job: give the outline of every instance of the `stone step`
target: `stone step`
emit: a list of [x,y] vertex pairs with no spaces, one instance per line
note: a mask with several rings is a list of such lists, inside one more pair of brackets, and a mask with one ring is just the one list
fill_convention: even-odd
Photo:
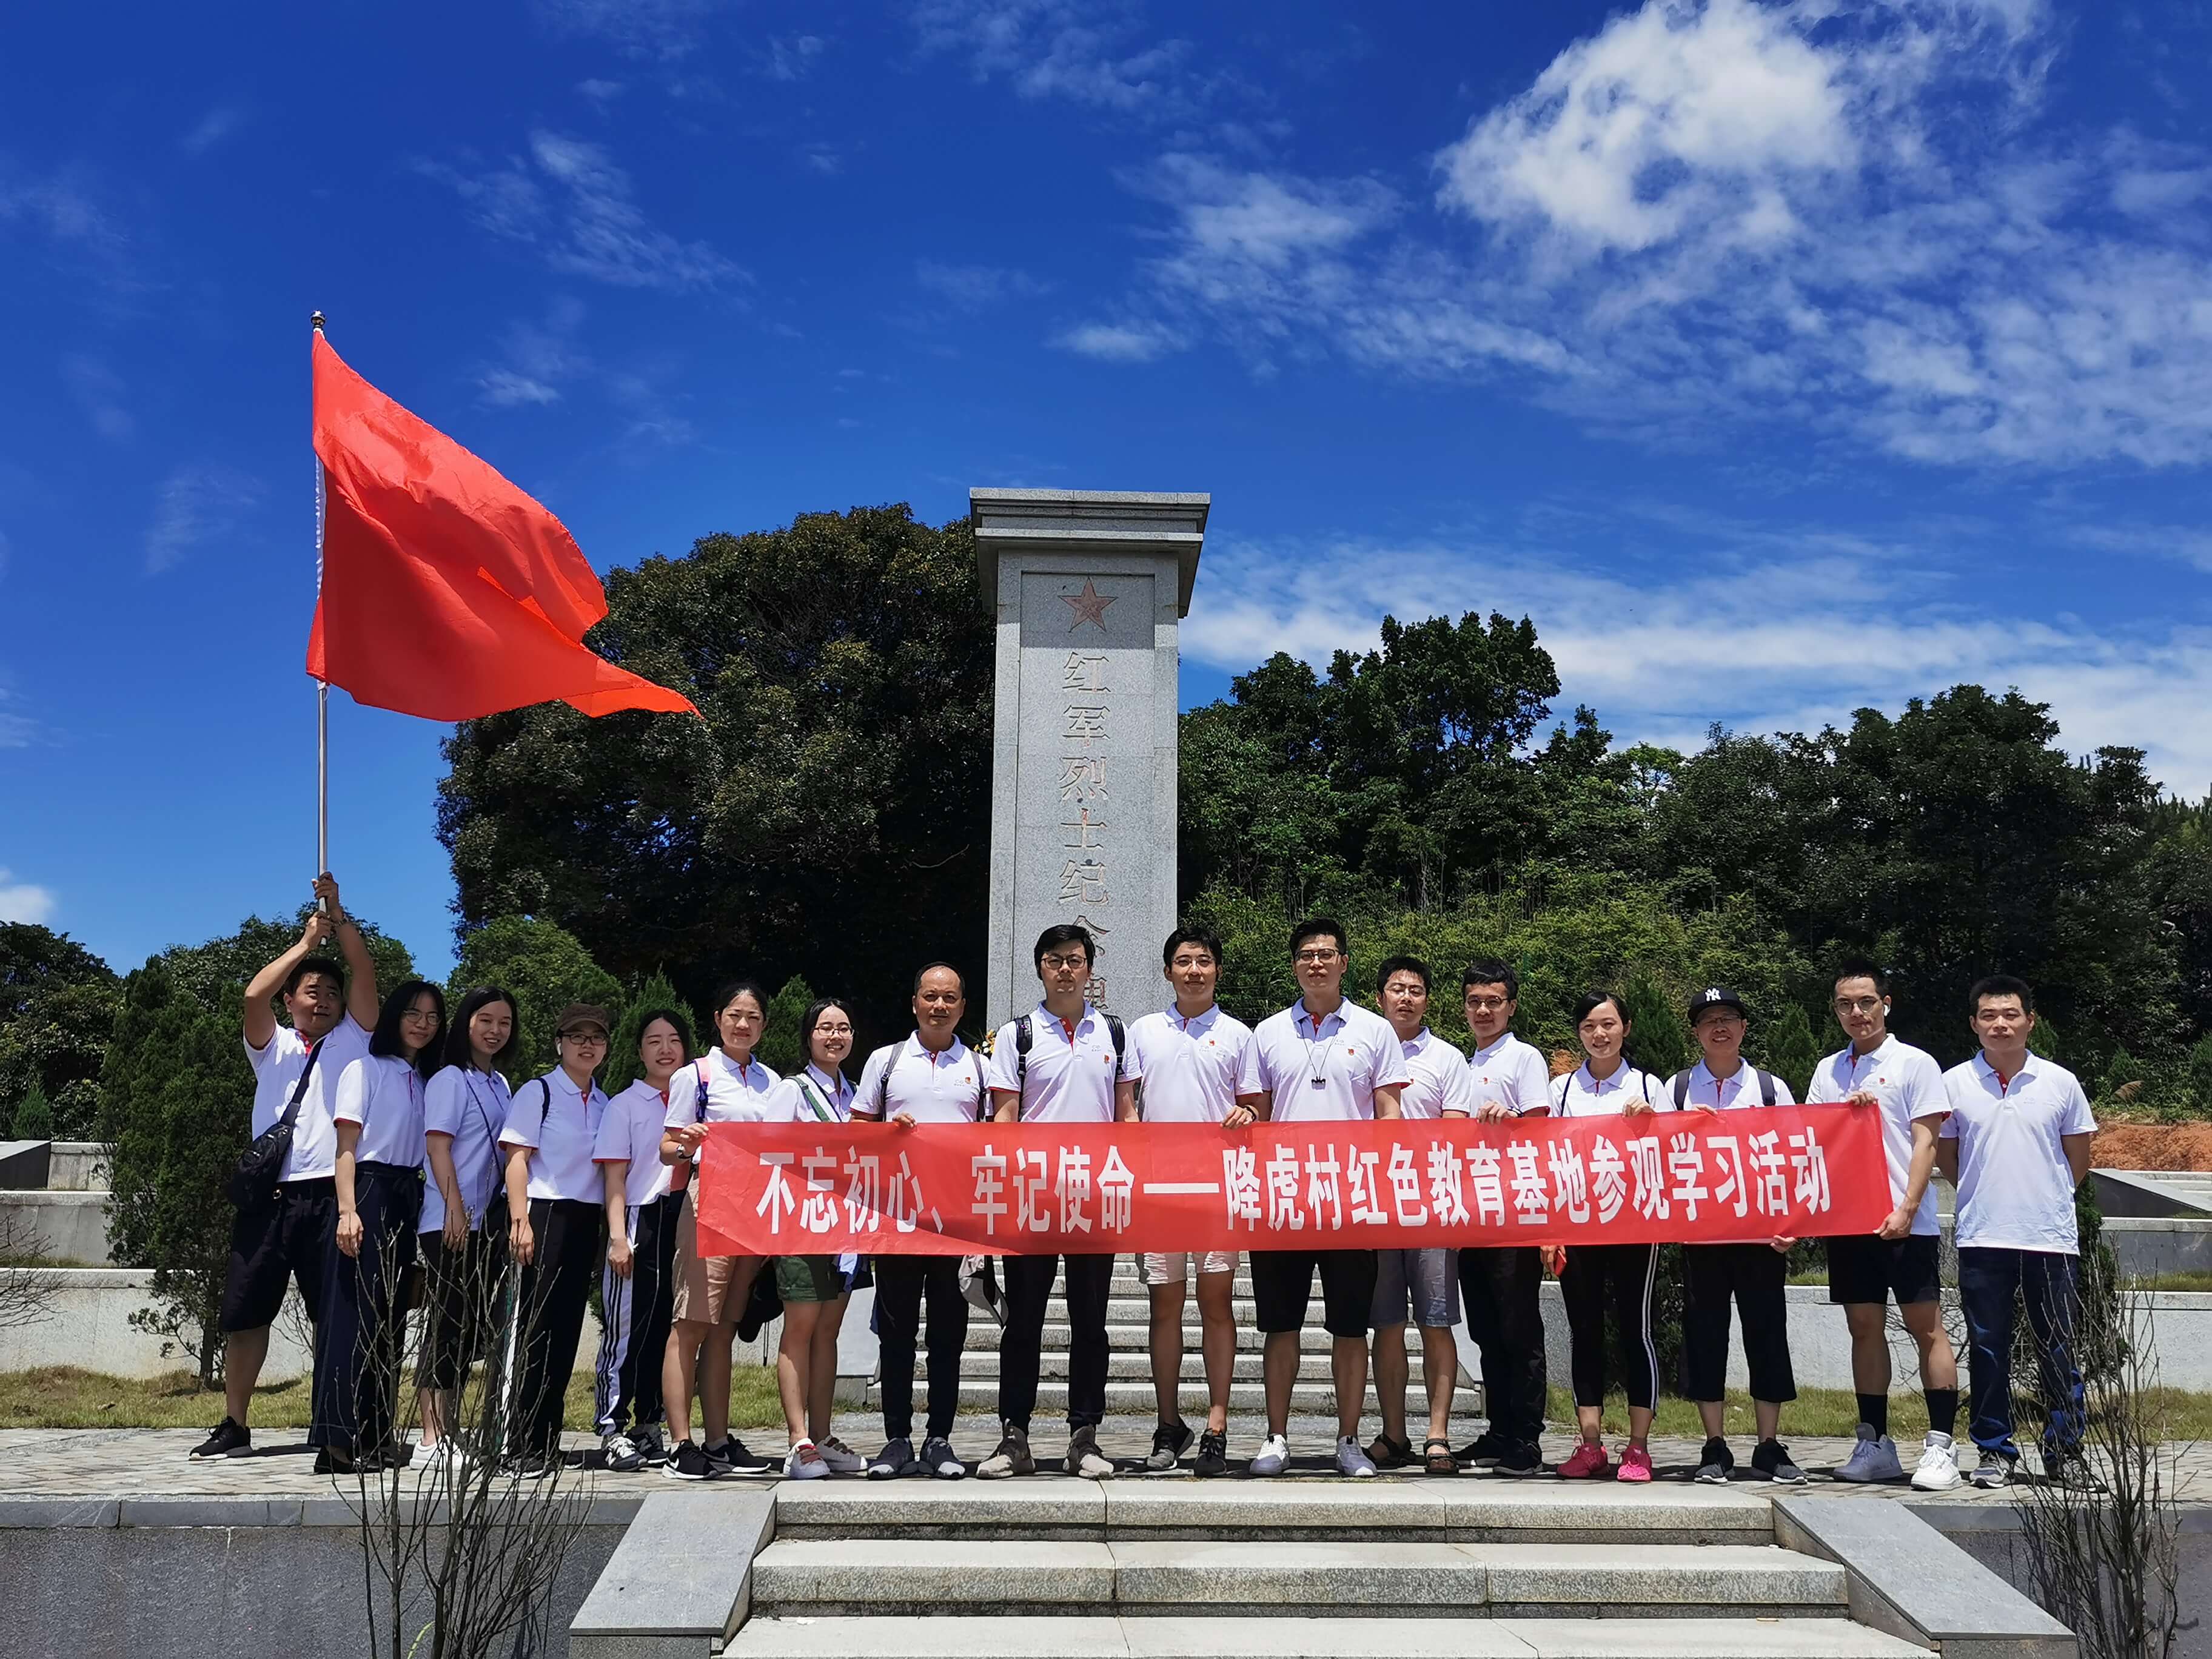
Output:
[[[1109,1323],[1107,1328],[1108,1346],[1115,1352],[1149,1352],[1149,1323]],[[969,1351],[998,1351],[1002,1328],[987,1317],[970,1319],[964,1346]],[[1300,1351],[1306,1352],[1328,1352],[1333,1341],[1316,1319],[1300,1332]],[[1042,1326],[1040,1346],[1046,1352],[1069,1347],[1071,1327],[1061,1320]],[[1258,1353],[1264,1350],[1265,1336],[1247,1322],[1236,1328],[1238,1352]],[[1183,1325],[1185,1348],[1195,1352],[1202,1344],[1202,1328],[1193,1319]]]
[[1589,1543],[1192,1540],[894,1539],[867,1537],[778,1538],[755,1559],[752,1589],[753,1613],[769,1617],[1100,1610],[1185,1615],[1202,1607],[1209,1617],[1267,1615],[1294,1607],[1305,1615],[1399,1618],[1441,1613],[1467,1617],[1670,1616],[1687,1610],[1714,1617],[1846,1616],[1847,1577],[1842,1566],[1769,1545],[1642,1543],[1632,1549]]
[[[1106,1411],[1117,1413],[1155,1411],[1158,1403],[1152,1382],[1109,1380],[1106,1386]],[[997,1410],[997,1373],[973,1376],[963,1368],[957,1411],[988,1414]],[[1334,1387],[1325,1381],[1294,1382],[1291,1407],[1292,1413],[1323,1415],[1333,1413],[1336,1407]],[[1056,1418],[1066,1410],[1068,1384],[1063,1376],[1040,1378],[1036,1410],[1040,1419]],[[1264,1384],[1258,1380],[1231,1382],[1229,1403],[1231,1410],[1257,1413],[1265,1409]],[[1203,1413],[1210,1403],[1203,1380],[1180,1382],[1177,1399],[1183,1412]],[[1417,1417],[1425,1416],[1427,1394],[1417,1374],[1407,1387],[1408,1410]],[[1469,1391],[1462,1395],[1461,1409],[1473,1418],[1477,1398]],[[1372,1413],[1378,1407],[1371,1380],[1365,1396],[1366,1409]],[[872,1407],[879,1398],[879,1385],[871,1383],[867,1403]],[[917,1385],[927,1380],[918,1364]],[[916,1404],[925,1396],[918,1385]]]
[[1012,1659],[1048,1655],[1054,1659],[1933,1659],[1929,1650],[1844,1620],[1832,1618],[1673,1618],[1645,1623],[1617,1620],[1404,1617],[1371,1623],[1286,1618],[1152,1617],[1091,1614],[989,1617],[955,1614],[935,1617],[861,1616],[825,1619],[754,1617],[722,1650],[726,1659]]
[[[1153,1374],[1148,1350],[1109,1350],[1107,1361],[1109,1380],[1150,1382]],[[996,1378],[1000,1373],[1001,1357],[995,1348],[969,1351],[963,1355],[962,1376],[973,1378]],[[1327,1351],[1305,1350],[1298,1355],[1297,1379],[1328,1382],[1332,1377],[1332,1355]],[[1257,1351],[1236,1353],[1231,1363],[1233,1381],[1260,1382],[1263,1376],[1264,1355]],[[1068,1376],[1072,1356],[1065,1348],[1042,1351],[1039,1356],[1042,1377],[1064,1379]],[[1179,1376],[1184,1380],[1202,1382],[1205,1378],[1204,1358],[1194,1344],[1186,1346]],[[918,1355],[915,1372],[917,1382],[926,1378],[927,1355]],[[1417,1367],[1413,1384],[1420,1385]]]

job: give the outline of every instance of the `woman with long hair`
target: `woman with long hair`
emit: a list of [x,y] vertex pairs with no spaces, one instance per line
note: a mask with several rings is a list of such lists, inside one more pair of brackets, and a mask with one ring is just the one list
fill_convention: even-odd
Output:
[[504,1073],[522,1048],[515,1002],[509,994],[497,986],[471,988],[457,1006],[444,1043],[444,1066],[431,1078],[425,1092],[422,1206],[417,1238],[424,1270],[424,1324],[416,1372],[422,1458],[438,1459],[453,1455],[454,1395],[498,1323],[497,1298],[506,1265],[507,1224],[498,1142],[508,1113],[512,1093]]
[[[859,1257],[825,1255],[785,1255],[775,1259],[775,1282],[784,1309],[777,1366],[778,1384],[790,1441],[783,1474],[796,1480],[863,1472],[866,1462],[830,1432],[839,1333],[860,1267]],[[815,1001],[801,1019],[800,1041],[806,1064],[799,1073],[781,1081],[768,1103],[768,1121],[841,1124],[850,1117],[854,1090],[841,1071],[855,1042],[851,1006],[835,997]]]
[[404,1465],[409,1455],[396,1442],[394,1422],[404,1316],[398,1301],[402,1278],[413,1261],[421,1204],[425,1085],[438,1066],[445,1025],[445,999],[436,986],[415,979],[399,986],[384,1001],[365,1056],[349,1062],[339,1077],[332,1109],[337,1146],[334,1173],[337,1215],[335,1244],[318,1325],[309,1443],[318,1447],[317,1473],[339,1474]]
[[520,1472],[535,1479],[558,1468],[566,1387],[572,1372],[601,1241],[604,1185],[592,1153],[607,1103],[595,1079],[608,1051],[610,1020],[604,1008],[574,1003],[556,1020],[556,1066],[517,1091],[499,1140],[504,1151],[509,1249],[520,1269],[517,1332],[520,1379],[507,1449]]
[[605,1468],[622,1473],[665,1460],[662,1369],[672,1314],[672,1266],[681,1200],[670,1192],[672,1170],[659,1157],[672,1075],[690,1058],[690,1023],[674,1008],[653,1008],[635,1016],[639,1077],[610,1101],[593,1151],[604,1182],[609,1243],[601,1283],[602,1335],[596,1367],[595,1408]]
[[[752,1054],[765,1026],[766,1000],[752,982],[738,980],[721,988],[713,1006],[719,1044],[672,1075],[659,1155],[685,1190],[673,1265],[673,1322],[665,1352],[662,1382],[672,1452],[661,1469],[666,1478],[697,1481],[735,1474],[769,1474],[775,1466],[754,1455],[728,1431],[732,1344],[737,1322],[744,1312],[763,1260],[754,1256],[702,1256],[698,1250],[695,1165],[708,1123],[771,1121],[769,1099],[780,1079]],[[703,1443],[694,1443],[690,1434],[691,1383],[698,1370]]]
[[[1653,1478],[1648,1443],[1656,1408],[1658,1365],[1650,1326],[1657,1249],[1655,1244],[1546,1246],[1546,1263],[1558,1273],[1570,1328],[1571,1370],[1581,1443],[1557,1471],[1563,1479],[1602,1478],[1610,1465],[1603,1438],[1603,1409],[1607,1382],[1606,1314],[1610,1308],[1622,1332],[1631,1435],[1616,1468],[1618,1480],[1639,1485]],[[1571,1076],[1553,1080],[1549,1097],[1551,1109],[1558,1116],[1642,1115],[1672,1103],[1662,1085],[1629,1062],[1626,1051],[1633,1031],[1620,998],[1608,991],[1583,996],[1573,1014],[1584,1061]]]

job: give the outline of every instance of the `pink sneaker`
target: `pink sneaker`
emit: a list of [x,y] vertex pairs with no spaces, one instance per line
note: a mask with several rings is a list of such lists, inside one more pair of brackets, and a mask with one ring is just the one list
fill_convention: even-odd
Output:
[[1566,1479],[1588,1479],[1601,1476],[1608,1467],[1608,1455],[1602,1443],[1585,1441],[1580,1443],[1569,1458],[1558,1466],[1558,1476]]
[[1652,1464],[1647,1449],[1632,1445],[1625,1449],[1621,1456],[1616,1477],[1619,1481],[1640,1484],[1651,1482],[1653,1477]]

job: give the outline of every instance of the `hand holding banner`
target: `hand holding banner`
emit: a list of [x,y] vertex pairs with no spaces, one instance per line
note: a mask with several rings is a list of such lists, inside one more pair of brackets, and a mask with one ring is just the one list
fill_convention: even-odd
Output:
[[701,1249],[707,1255],[988,1254],[1735,1242],[1874,1232],[1891,1209],[1878,1115],[1852,1108],[1819,1106],[1480,1123],[1464,1119],[1261,1124],[1237,1131],[1191,1124],[932,1126],[903,1130],[876,1124],[708,1125],[699,1190]]

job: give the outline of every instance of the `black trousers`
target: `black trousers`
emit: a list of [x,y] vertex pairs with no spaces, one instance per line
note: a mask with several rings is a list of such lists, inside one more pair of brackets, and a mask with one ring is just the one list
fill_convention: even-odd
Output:
[[534,1246],[532,1261],[521,1272],[517,1340],[520,1377],[510,1450],[526,1455],[550,1455],[558,1451],[567,1386],[574,1368],[603,1230],[604,1211],[600,1205],[577,1200],[532,1200],[528,1206]]
[[632,1269],[627,1279],[605,1267],[601,1275],[602,1335],[596,1364],[596,1425],[601,1435],[661,1424],[665,1414],[662,1380],[663,1360],[672,1320],[674,1285],[672,1269],[682,1198],[672,1194],[631,1209]]
[[506,1277],[509,1266],[507,1213],[503,1199],[495,1197],[484,1218],[459,1246],[447,1246],[441,1230],[418,1234],[423,1271],[424,1322],[416,1378],[417,1387],[451,1391],[460,1387],[471,1364],[489,1353],[505,1321]]
[[356,1208],[363,1227],[359,1252],[350,1258],[331,1244],[316,1335],[308,1443],[350,1452],[374,1450],[393,1439],[397,1391],[400,1386],[405,1315],[398,1304],[403,1276],[414,1261],[422,1197],[420,1167],[365,1162],[357,1165],[355,1176]]
[[337,1216],[334,1179],[324,1176],[282,1183],[270,1200],[238,1210],[234,1216],[226,1280],[221,1304],[220,1327],[226,1333],[258,1329],[270,1326],[281,1310],[289,1282],[296,1281],[310,1323],[320,1323]]
[[1658,1368],[1649,1322],[1657,1248],[1648,1243],[1570,1246],[1561,1276],[1562,1293],[1571,1333],[1572,1385],[1578,1407],[1602,1406],[1607,1379],[1605,1318],[1609,1307],[1621,1328],[1625,1352],[1625,1390],[1631,1407],[1650,1409],[1656,1407]]
[[1469,1332],[1479,1346],[1489,1429],[1494,1436],[1517,1443],[1535,1443],[1540,1439],[1547,1409],[1548,1375],[1540,1303],[1541,1259],[1536,1246],[1462,1249],[1458,1255],[1462,1295]]
[[1071,1328],[1067,1420],[1071,1429],[1099,1425],[1104,1414],[1109,1355],[1106,1321],[1115,1256],[1089,1255],[1009,1256],[1001,1262],[1006,1277],[1006,1322],[1000,1340],[1000,1415],[1006,1423],[1027,1431],[1035,1408],[1041,1359],[1042,1330],[1054,1277],[1065,1265],[1064,1300]]
[[1686,1246],[1684,1251],[1686,1300],[1684,1344],[1688,1394],[1694,1401],[1718,1401],[1723,1400],[1731,1298],[1740,1316],[1751,1394],[1754,1400],[1781,1403],[1797,1397],[1787,1338],[1786,1256],[1762,1243]]
[[961,1365],[970,1311],[959,1281],[959,1258],[950,1256],[897,1255],[872,1258],[875,1285],[874,1319],[878,1339],[882,1406],[886,1439],[910,1438],[912,1431],[915,1356],[927,1296],[927,1435],[931,1437],[949,1437],[957,1413]]

